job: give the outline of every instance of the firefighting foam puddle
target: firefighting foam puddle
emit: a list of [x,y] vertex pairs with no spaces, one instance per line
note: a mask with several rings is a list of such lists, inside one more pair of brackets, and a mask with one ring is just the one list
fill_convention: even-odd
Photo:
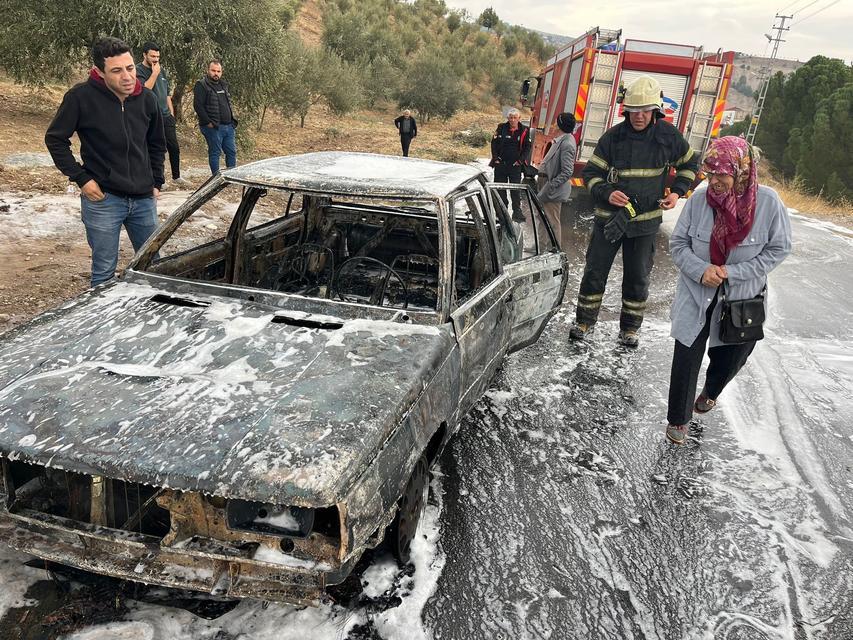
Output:
[[[376,633],[383,640],[426,640],[430,637],[421,623],[421,612],[426,602],[434,592],[445,563],[445,556],[440,544],[440,517],[443,507],[443,486],[441,468],[433,469],[430,500],[425,511],[417,538],[413,541],[412,550],[414,573],[410,576],[399,568],[388,554],[379,554],[361,576],[363,590],[361,603],[350,608],[325,603],[318,607],[297,607],[273,603],[265,608],[257,601],[243,601],[234,610],[215,620],[205,620],[183,610],[131,602],[131,611],[123,621],[88,628],[66,637],[66,640],[188,640],[217,637],[220,631],[228,638],[250,638],[260,640],[342,640],[355,628]],[[0,614],[4,599],[0,595]],[[400,604],[394,607],[395,598],[399,598]],[[25,585],[15,591],[25,591]],[[14,597],[8,597],[9,602],[15,602]]]
[[[35,194],[16,192],[0,192],[0,203],[9,205],[9,209],[0,214],[4,232],[0,242],[11,243],[27,238],[73,237],[85,243],[85,233],[81,219],[79,190],[72,193],[48,194]],[[221,219],[225,215],[233,215],[233,208],[217,200],[206,204],[203,209],[191,218],[191,224],[203,226],[209,230],[217,227],[224,235],[228,222]],[[161,194],[157,202],[158,217],[162,221],[185,201],[190,192],[186,191],[168,191]]]
[[25,593],[32,583],[44,578],[45,572],[25,566],[24,564],[30,557],[16,552],[0,544],[0,576],[2,576],[2,588],[0,588],[0,621],[10,608],[25,606],[33,602],[25,597]]

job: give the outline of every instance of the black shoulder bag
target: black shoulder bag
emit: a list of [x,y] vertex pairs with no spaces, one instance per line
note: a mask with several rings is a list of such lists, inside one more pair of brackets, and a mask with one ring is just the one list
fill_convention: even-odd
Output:
[[760,340],[764,338],[763,325],[765,320],[764,297],[766,290],[766,283],[758,295],[753,298],[738,300],[729,300],[726,295],[726,286],[725,281],[720,288],[721,296],[720,300],[721,310],[719,325],[720,329],[720,341],[727,344],[736,344]]

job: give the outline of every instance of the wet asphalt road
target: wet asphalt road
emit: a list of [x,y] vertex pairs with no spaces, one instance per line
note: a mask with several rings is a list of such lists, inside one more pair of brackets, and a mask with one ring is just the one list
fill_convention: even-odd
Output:
[[568,302],[538,343],[508,358],[484,399],[467,418],[441,461],[445,490],[441,545],[448,558],[435,594],[424,609],[424,624],[436,639],[520,638],[589,639],[853,639],[853,348],[849,343],[853,321],[853,283],[847,270],[853,256],[853,236],[794,219],[795,253],[771,277],[769,335],[711,413],[692,426],[689,444],[680,448],[666,442],[663,435],[671,351],[668,316],[676,275],[667,250],[667,235],[660,234],[649,309],[638,352],[616,347],[621,269],[614,267],[596,335],[590,343],[569,344],[568,329],[583,262],[589,220],[576,206],[564,213],[564,241],[569,243],[572,265]]

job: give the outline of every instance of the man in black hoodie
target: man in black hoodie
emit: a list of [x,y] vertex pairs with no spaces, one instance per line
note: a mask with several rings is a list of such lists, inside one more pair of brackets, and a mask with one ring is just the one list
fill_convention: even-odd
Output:
[[194,87],[194,108],[198,117],[200,129],[207,143],[210,169],[213,176],[219,172],[220,155],[224,152],[226,160],[226,168],[232,168],[236,166],[235,128],[237,123],[233,113],[228,85],[222,78],[222,63],[215,59],[209,62],[205,77],[198,81]]
[[[93,46],[93,66],[87,81],[72,87],[66,94],[45,135],[45,143],[57,168],[80,187],[82,217],[92,255],[92,287],[113,278],[117,264],[120,230],[125,227],[135,250],[140,248],[157,227],[156,199],[164,180],[165,138],[161,113],[155,95],[138,81],[134,62],[128,44],[115,38],[104,38]],[[82,165],[77,162],[71,151],[71,136],[76,132],[80,141]]]

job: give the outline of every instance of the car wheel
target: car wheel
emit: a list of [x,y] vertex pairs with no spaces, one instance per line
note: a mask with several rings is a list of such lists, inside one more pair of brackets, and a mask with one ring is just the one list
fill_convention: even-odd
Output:
[[427,503],[429,488],[429,475],[427,459],[423,454],[416,463],[405,489],[398,503],[398,509],[394,519],[389,528],[386,540],[394,556],[400,564],[404,565],[410,562],[411,545],[416,535],[419,524]]

